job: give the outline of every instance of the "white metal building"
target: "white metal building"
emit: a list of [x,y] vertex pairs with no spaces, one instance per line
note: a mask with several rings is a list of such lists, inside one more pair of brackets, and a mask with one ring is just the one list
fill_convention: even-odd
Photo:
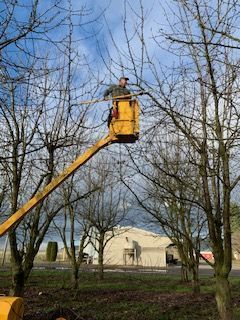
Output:
[[[172,242],[168,237],[162,236],[142,229],[130,227],[121,227],[113,229],[115,236],[111,239],[110,239],[105,248],[104,253],[104,265],[126,265],[152,267],[166,267],[166,249]],[[93,263],[97,264],[98,262],[96,251],[93,255]],[[84,251],[91,254],[93,248],[88,247],[87,252],[85,249]]]

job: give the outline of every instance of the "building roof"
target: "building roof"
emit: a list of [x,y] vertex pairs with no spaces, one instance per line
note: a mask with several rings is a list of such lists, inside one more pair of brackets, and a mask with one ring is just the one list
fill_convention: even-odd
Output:
[[167,236],[163,236],[159,234],[149,231],[143,229],[130,226],[125,226],[127,227],[118,227],[114,228],[114,232],[116,233],[116,236],[120,236],[120,235],[124,237],[126,233],[127,234],[130,235],[131,239],[139,241],[141,237],[143,239],[144,239],[145,246],[148,247],[152,247],[154,242],[157,247],[166,247],[173,243],[172,242]]

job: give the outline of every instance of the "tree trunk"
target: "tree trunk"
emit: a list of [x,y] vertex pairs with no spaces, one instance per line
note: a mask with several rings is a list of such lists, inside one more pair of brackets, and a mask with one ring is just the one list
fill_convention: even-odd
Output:
[[11,260],[12,280],[11,287],[9,293],[10,296],[17,296],[22,297],[24,293],[24,288],[25,280],[23,267],[22,260],[22,254],[17,248],[17,241],[15,232],[14,230],[9,232],[9,239],[11,254]]
[[229,284],[228,277],[225,275],[216,275],[216,299],[219,316],[221,320],[232,320],[233,318],[232,304],[231,297],[230,285]]
[[102,234],[101,232],[99,240],[99,244],[98,261],[99,266],[98,270],[99,268],[98,276],[99,280],[103,280],[104,276],[103,260],[104,246],[104,233]]
[[25,278],[23,269],[22,268],[20,264],[20,266],[16,264],[12,267],[12,282],[11,287],[9,293],[10,296],[23,297],[24,293]]
[[199,279],[198,270],[198,266],[194,266],[192,270],[192,279],[193,293],[196,294],[200,294],[200,286]]
[[10,295],[13,296],[17,296],[22,297],[24,293],[24,288],[27,281],[32,270],[34,258],[35,256],[33,252],[31,257],[26,257],[26,259],[24,262],[20,261],[15,261],[12,267],[12,285],[10,291]]
[[77,289],[78,288],[79,272],[79,267],[77,263],[73,262],[72,265],[72,277],[71,281],[72,283],[72,287],[73,289]]
[[189,281],[188,276],[188,271],[185,264],[182,263],[181,268],[181,279],[183,282],[187,282]]

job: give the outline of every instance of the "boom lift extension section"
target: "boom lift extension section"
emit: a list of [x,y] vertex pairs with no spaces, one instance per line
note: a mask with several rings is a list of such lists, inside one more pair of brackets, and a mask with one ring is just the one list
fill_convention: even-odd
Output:
[[0,226],[0,236],[4,235],[14,224],[20,222],[28,212],[36,206],[42,201],[53,191],[71,175],[81,166],[100,150],[110,144],[114,142],[114,137],[107,136],[103,139],[99,140],[96,144],[88,149],[84,154],[80,156],[68,167],[60,174],[49,183],[43,190],[39,192],[31,199],[3,223]]
[[99,141],[87,150],[86,150],[84,154],[80,156],[68,167],[60,174],[51,181],[43,190],[39,192],[31,199],[3,223],[0,226],[0,236],[2,236],[23,219],[27,213],[35,207],[49,195],[53,191],[58,187],[70,176],[99,151],[105,147],[113,143],[134,143],[138,139],[139,131],[139,105],[137,100],[120,100],[114,102],[113,108],[118,108],[118,114],[117,118],[112,118],[109,129],[109,135]]

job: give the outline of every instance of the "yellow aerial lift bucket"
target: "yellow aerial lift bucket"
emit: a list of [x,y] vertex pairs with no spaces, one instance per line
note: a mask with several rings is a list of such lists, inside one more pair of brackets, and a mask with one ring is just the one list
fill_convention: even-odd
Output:
[[18,297],[14,297],[2,296],[0,298],[0,319],[3,320],[22,320],[23,318],[23,313],[24,309],[23,304],[23,299]]
[[116,143],[133,143],[138,140],[139,134],[139,105],[137,99],[131,100],[126,100],[113,101],[113,116],[110,124],[109,131],[109,135],[117,138]]

